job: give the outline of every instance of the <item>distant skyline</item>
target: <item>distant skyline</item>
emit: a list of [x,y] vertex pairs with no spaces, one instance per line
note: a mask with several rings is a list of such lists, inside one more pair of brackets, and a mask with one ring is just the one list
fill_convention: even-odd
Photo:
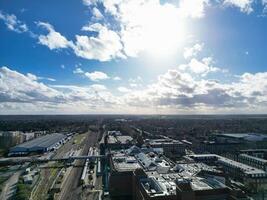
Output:
[[77,0],[59,1],[22,0],[16,1],[0,0],[0,114],[267,114],[267,0]]

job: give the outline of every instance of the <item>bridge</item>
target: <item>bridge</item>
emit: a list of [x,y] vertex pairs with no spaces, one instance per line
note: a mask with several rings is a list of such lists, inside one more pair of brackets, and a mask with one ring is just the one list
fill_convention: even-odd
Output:
[[88,159],[89,161],[94,160],[100,159],[104,159],[107,157],[103,155],[88,155],[86,156],[69,156],[61,158],[47,158],[29,157],[19,157],[1,158],[0,161],[0,165],[1,165],[20,164],[28,162],[35,163],[41,163],[53,161],[60,161],[71,162],[75,160],[86,160]]

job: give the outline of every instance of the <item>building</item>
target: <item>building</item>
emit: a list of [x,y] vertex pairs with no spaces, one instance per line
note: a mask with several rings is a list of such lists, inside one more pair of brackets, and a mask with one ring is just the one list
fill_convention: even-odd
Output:
[[133,145],[132,141],[133,143],[133,138],[131,136],[119,135],[108,135],[107,143],[107,147],[110,149],[122,149],[120,148],[125,149],[131,147]]
[[187,156],[198,162],[214,163],[215,164],[219,167],[223,167],[224,170],[226,174],[226,177],[240,181],[244,186],[246,189],[254,193],[259,191],[266,190],[267,186],[267,173],[263,170],[259,168],[254,167],[225,157],[214,154],[199,154],[197,155],[191,155]]
[[133,186],[133,174],[136,169],[141,169],[141,166],[135,158],[134,156],[128,156],[127,154],[118,152],[113,154],[113,155],[110,159],[110,169],[111,171],[109,179],[109,192],[111,199],[119,199],[117,200],[124,199],[131,199],[132,197],[134,184]]
[[205,152],[217,154],[229,153],[238,151],[241,149],[242,149],[246,148],[244,144],[244,143],[233,141],[220,141],[214,140],[216,141],[204,141],[200,143],[198,147],[200,151],[201,152]]
[[27,133],[23,133],[23,141],[25,142],[35,138],[35,133],[33,132],[25,132]]
[[100,142],[100,151],[103,155],[104,153],[104,149],[108,149],[112,150],[119,149],[126,149],[134,145],[134,142],[132,137],[127,135],[122,135],[120,131],[108,131],[108,133],[104,134]]
[[[165,156],[152,151],[148,152],[135,146],[127,150],[111,151],[110,163],[109,192],[111,199],[156,200],[175,200],[179,199],[184,200],[188,199],[197,200],[212,199],[226,200],[229,196],[229,190],[225,185],[225,180],[222,176],[222,172],[215,169],[214,168],[202,163],[182,164],[176,164],[167,159]],[[182,185],[185,181],[187,184],[187,189]]]
[[145,144],[151,146],[153,148],[163,148],[165,154],[171,154],[180,155],[184,155],[185,153],[185,147],[184,143],[180,142],[180,141],[168,138],[164,138],[160,139],[153,139],[147,140],[146,139]]
[[267,149],[243,149],[245,150],[240,150],[240,153],[248,154],[249,155],[260,158],[267,159]]
[[255,133],[225,133],[221,134],[216,134],[216,140],[217,142],[228,143],[238,143],[245,144],[241,147],[250,148],[266,148],[267,146],[267,135],[263,134]]
[[209,167],[206,165],[198,163],[199,164],[179,165],[179,171],[171,171],[168,173],[162,174],[155,171],[151,172],[146,172],[140,173],[134,172],[135,176],[136,186],[134,194],[132,199],[141,200],[205,200],[207,199],[212,200],[225,200],[229,198],[229,190],[225,184],[219,179],[215,178],[212,175],[208,176],[199,176],[198,174],[204,169],[209,171]]
[[194,144],[194,152],[207,153],[221,154],[228,153],[235,153],[235,152],[249,148],[266,148],[267,146],[267,136],[263,134],[253,133],[224,133],[220,134],[213,134],[213,137],[208,140],[201,141],[197,144]]
[[250,155],[246,154],[240,154],[238,157],[238,161],[245,164],[264,170],[266,173],[267,171],[267,160]]
[[215,154],[195,154],[191,155],[184,156],[187,157],[194,160],[194,161],[198,162],[209,163],[213,163],[218,160],[218,156]]
[[66,137],[65,135],[57,133],[53,133],[55,134],[50,134],[36,138],[32,140],[18,145],[11,148],[10,149],[10,155],[19,155],[26,154],[34,152],[38,153],[42,153],[56,149],[63,143]]
[[262,170],[233,160],[223,157],[220,156],[218,160],[218,164],[224,167],[225,172],[226,172],[232,177],[230,178],[235,178],[241,181],[249,191],[254,192],[258,192],[263,190],[267,188],[267,174],[266,172]]
[[22,132],[18,131],[1,131],[0,134],[0,147],[4,149],[8,149],[13,146],[14,146],[23,142],[23,138],[21,136]]

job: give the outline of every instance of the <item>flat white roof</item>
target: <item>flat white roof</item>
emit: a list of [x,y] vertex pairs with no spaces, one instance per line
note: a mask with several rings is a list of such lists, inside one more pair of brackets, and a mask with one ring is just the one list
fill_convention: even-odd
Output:
[[267,160],[253,156],[251,156],[247,154],[241,154],[238,156],[243,157],[245,157],[259,162],[267,164]]
[[265,174],[266,176],[266,172],[260,169],[256,168],[250,166],[233,160],[220,156],[217,156],[220,158],[217,160],[221,163],[225,163],[240,169],[241,170],[245,173],[248,174]]

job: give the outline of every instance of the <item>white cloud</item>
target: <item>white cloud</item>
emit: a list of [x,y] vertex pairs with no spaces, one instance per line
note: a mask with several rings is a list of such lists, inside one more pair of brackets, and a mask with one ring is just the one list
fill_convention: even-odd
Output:
[[212,67],[213,61],[212,57],[206,57],[199,61],[198,59],[194,58],[192,58],[188,64],[184,64],[179,66],[179,70],[185,71],[187,70],[196,74],[200,74],[200,75],[204,76],[211,72],[223,71],[221,69],[213,66]]
[[84,5],[87,6],[95,5],[96,4],[98,0],[82,0]]
[[48,31],[48,35],[39,35],[38,39],[40,44],[47,46],[50,50],[56,49],[69,48],[73,49],[74,53],[78,56],[87,59],[93,59],[101,61],[108,61],[115,58],[123,58],[125,57],[122,52],[123,47],[118,34],[117,33],[98,23],[93,24],[82,27],[83,32],[84,31],[97,32],[97,37],[81,35],[76,35],[76,39],[75,44],[73,41],[69,41],[60,33],[55,31],[54,27],[51,24],[43,22],[38,22],[37,25],[44,28]]
[[266,111],[267,109],[267,73],[249,74],[243,74],[238,81],[227,84],[212,80],[197,79],[187,73],[182,72],[178,70],[168,70],[168,72],[162,75],[160,75],[157,82],[147,86],[147,89],[136,91],[132,91],[124,95],[124,99],[128,106],[130,105],[142,108],[148,107],[153,108],[162,109],[161,111],[169,112],[173,109],[181,112],[205,112],[203,113],[211,112],[215,113],[222,112],[222,113],[235,111],[239,112],[255,112],[256,108],[260,113],[260,107]]
[[226,6],[232,6],[237,7],[243,12],[248,14],[252,12],[253,10],[252,5],[254,2],[254,0],[224,0],[223,4]]
[[102,24],[98,23],[93,23],[95,24],[88,24],[82,27],[81,30],[84,31],[99,32],[104,28]]
[[38,77],[36,75],[29,73],[27,73],[27,77],[32,80],[34,81],[38,80]]
[[77,56],[87,59],[93,59],[101,61],[108,61],[115,58],[125,58],[122,52],[123,47],[118,34],[117,33],[98,23],[82,27],[82,30],[86,31],[95,32],[97,33],[97,37],[81,35],[76,35],[76,39],[75,44],[71,41],[69,41],[62,35],[54,30],[54,28],[51,24],[42,22],[37,22],[38,26],[42,26],[48,31],[48,35],[41,35],[38,37],[39,43],[46,46],[52,50],[54,49],[71,48]]
[[[96,81],[110,79],[111,77],[109,77],[106,73],[98,71],[96,71],[89,73],[91,72],[86,72],[79,67],[77,65],[74,71],[73,69],[73,73],[76,74],[81,74],[86,77],[90,79],[92,81]],[[122,79],[118,76],[116,76],[114,77],[111,78],[113,79],[111,80],[118,81]]]
[[88,72],[84,73],[84,75],[90,79],[92,81],[97,81],[102,80],[109,79],[109,77],[106,73],[98,71],[95,71],[90,73]]
[[205,9],[209,4],[209,0],[181,0],[178,5],[167,3],[163,3],[158,0],[130,0],[126,1],[102,0],[96,1],[103,6],[108,17],[112,16],[115,23],[120,29],[115,31],[120,35],[124,53],[129,57],[136,57],[143,52],[158,56],[166,56],[175,53],[180,46],[186,39],[186,29],[185,18],[202,18],[205,14]]
[[116,88],[119,89],[117,90],[123,93],[127,93],[131,91],[131,90],[125,87],[120,87]]
[[103,18],[104,17],[98,8],[94,7],[92,11],[93,17],[94,19],[99,20]]
[[266,16],[267,12],[267,0],[262,0],[261,3],[263,7],[261,16]]
[[106,86],[104,85],[98,84],[94,84],[89,87],[97,91],[103,91],[107,90]]
[[74,71],[73,69],[73,73],[76,74],[83,74],[84,72],[81,68],[77,67]]
[[234,84],[235,89],[240,93],[248,98],[256,97],[260,97],[261,100],[267,100],[267,72],[258,72],[260,73],[253,74],[249,73],[245,73],[240,76],[240,82]]
[[113,76],[113,80],[118,81],[122,80],[121,79],[119,76],[115,76],[114,78]]
[[130,78],[128,81],[131,88],[141,87],[143,82],[143,80],[141,76],[137,76],[136,78]]
[[241,75],[234,81],[228,81],[228,83],[224,83],[214,80],[203,79],[183,71],[178,70],[169,70],[165,73],[159,76],[157,80],[143,88],[138,90],[132,90],[124,86],[122,86],[116,89],[122,93],[118,95],[114,95],[105,85],[97,84],[86,86],[62,85],[48,85],[41,83],[36,75],[29,73],[25,75],[3,66],[0,70],[0,101],[1,113],[13,114],[24,113],[72,113],[75,106],[75,113],[94,113],[96,109],[101,113],[115,113],[119,112],[130,113],[155,113],[159,112],[163,113],[253,113],[257,112],[262,113],[267,112],[267,72],[258,73],[254,74],[250,73],[245,73]]
[[74,50],[77,56],[88,59],[96,59],[102,61],[108,61],[115,58],[124,58],[124,56],[122,52],[123,46],[117,33],[98,23],[94,23],[96,24],[85,26],[81,29],[85,31],[90,31],[97,32],[98,35],[96,37],[90,36],[92,37],[76,35],[76,41],[75,45]]
[[40,77],[30,73],[27,73],[27,77],[33,81],[42,80],[46,80],[54,82],[57,81],[53,78],[45,77]]
[[53,26],[51,24],[43,22],[38,22],[37,25],[42,27],[46,29],[48,32],[48,34],[46,35],[41,35],[38,37],[39,41],[39,43],[46,46],[50,49],[52,50],[55,49],[67,48],[73,45],[72,44],[70,41],[69,41],[63,36],[58,32],[55,31]]
[[16,71],[11,70],[6,67],[0,67],[0,102],[35,102],[39,101],[46,102],[60,102],[64,101],[64,95],[61,93],[49,87],[42,83],[38,82],[40,78],[35,75],[28,73],[26,76]]
[[14,14],[8,15],[10,14],[6,14],[1,11],[0,12],[0,19],[3,20],[5,24],[9,30],[14,31],[18,33],[28,32],[28,28],[26,24],[17,19],[17,18]]
[[204,45],[203,43],[201,44],[197,44],[199,43],[196,44],[192,47],[188,48],[188,47],[184,49],[184,53],[183,55],[185,59],[187,59],[197,55],[198,53],[202,51]]
[[106,112],[110,110],[114,110],[114,106],[118,104],[120,100],[111,94],[104,85],[95,84],[84,87],[80,86],[66,85],[46,85],[40,82],[37,76],[33,74],[29,74],[25,75],[5,67],[0,67],[0,101],[1,113],[27,113],[31,114],[36,113],[72,113],[73,107],[75,107],[74,113],[95,112],[96,107],[99,112]]
[[200,18],[204,16],[205,14],[205,7],[208,6],[210,1],[208,0],[181,0],[180,3],[180,10],[181,14],[187,17],[198,18]]
[[47,77],[38,77],[40,81],[41,80],[46,80],[54,82],[56,81],[56,79]]
[[181,18],[178,7],[171,4],[161,4],[160,1],[154,1],[150,0],[148,1],[142,0],[138,1],[132,0],[130,1],[112,2],[105,2],[104,4],[107,11],[114,16],[121,28],[120,33],[122,41],[124,45],[124,51],[127,56],[132,57],[137,57],[140,53],[145,52],[155,55],[160,56],[173,53],[177,50],[178,46],[183,42],[185,34],[184,22]]
[[129,81],[131,83],[139,83],[143,81],[142,77],[140,76],[135,77],[137,78],[130,78]]
[[139,86],[139,84],[133,83],[128,84],[130,85],[130,87],[134,88]]

